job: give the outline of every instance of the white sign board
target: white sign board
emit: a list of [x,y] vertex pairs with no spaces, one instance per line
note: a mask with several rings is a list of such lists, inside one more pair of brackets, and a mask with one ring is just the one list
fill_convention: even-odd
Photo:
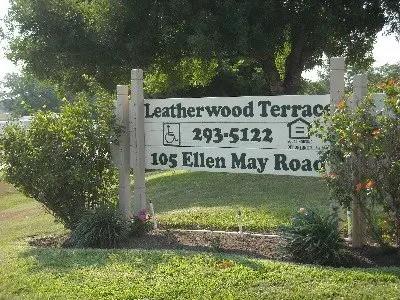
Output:
[[251,97],[196,98],[180,99],[149,99],[144,101],[145,159],[147,169],[169,169],[173,168],[219,172],[231,172],[309,176],[317,176],[321,164],[318,153],[324,146],[321,140],[311,136],[309,131],[313,121],[329,112],[330,106],[330,95],[319,95],[317,96],[273,96]]

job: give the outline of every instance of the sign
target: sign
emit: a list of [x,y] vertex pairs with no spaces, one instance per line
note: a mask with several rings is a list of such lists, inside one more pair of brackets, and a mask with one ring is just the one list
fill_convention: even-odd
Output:
[[133,169],[135,175],[134,202],[136,210],[146,208],[145,169],[186,169],[196,171],[226,172],[306,176],[319,176],[318,170],[322,167],[318,152],[325,147],[322,141],[310,135],[310,128],[315,120],[321,117],[337,104],[344,95],[344,75],[345,71],[344,58],[331,58],[330,75],[330,95],[290,96],[277,96],[196,98],[144,99],[143,84],[143,71],[139,69],[131,69],[131,101],[129,101],[128,85],[117,86],[116,116],[118,125],[129,129],[122,131],[119,139],[117,155],[113,155],[113,161],[118,162],[119,176],[119,204],[122,214],[128,217],[132,214],[129,167]]
[[330,96],[326,95],[307,96],[236,97],[171,99],[149,99],[144,101],[145,161],[147,169],[172,169],[177,168],[203,171],[312,176],[316,176],[321,165],[318,153],[324,146],[322,141],[310,135],[310,128],[313,121],[329,112],[330,106]]

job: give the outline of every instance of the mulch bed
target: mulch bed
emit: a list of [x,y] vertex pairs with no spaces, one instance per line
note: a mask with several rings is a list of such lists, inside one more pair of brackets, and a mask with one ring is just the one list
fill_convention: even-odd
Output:
[[209,251],[244,255],[257,258],[274,259],[287,260],[280,246],[282,242],[281,238],[277,236],[256,235],[227,233],[207,231],[177,231],[152,231],[149,235],[137,238],[131,241],[126,245],[130,248],[153,249],[175,249],[199,251]]
[[[283,245],[285,241],[280,237],[276,235],[243,234],[207,231],[165,230],[157,230],[151,232],[144,236],[134,238],[122,245],[121,248],[140,249],[177,250],[184,250],[239,254],[254,258],[259,258],[283,261],[291,261],[291,258],[284,252]],[[400,267],[400,255],[398,251],[385,251],[378,247],[366,246],[359,249],[353,249],[349,247],[347,249],[351,257],[351,264],[347,263],[345,267],[370,267],[393,266]],[[41,247],[71,247],[68,235],[50,235],[52,236],[39,237],[35,236],[28,239],[28,243],[32,246]]]

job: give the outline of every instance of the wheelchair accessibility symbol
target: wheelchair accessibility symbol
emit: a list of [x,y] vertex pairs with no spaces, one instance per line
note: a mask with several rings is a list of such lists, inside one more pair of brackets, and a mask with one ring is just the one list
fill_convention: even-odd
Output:
[[163,145],[166,146],[180,146],[180,123],[164,123],[163,126]]

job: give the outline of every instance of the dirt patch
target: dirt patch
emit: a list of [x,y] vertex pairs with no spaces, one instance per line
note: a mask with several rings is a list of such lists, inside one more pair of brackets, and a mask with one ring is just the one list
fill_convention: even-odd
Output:
[[124,245],[130,248],[153,249],[176,249],[200,251],[207,251],[246,255],[252,257],[260,258],[285,260],[286,258],[281,248],[281,238],[277,236],[253,235],[244,235],[214,232],[204,231],[205,232],[185,231],[152,231],[149,235],[137,238]]
[[382,249],[381,247],[371,246],[365,246],[359,249],[349,249],[355,258],[360,262],[362,262],[361,266],[374,267],[388,267],[392,266],[396,267],[400,267],[400,251],[396,249]]
[[[185,250],[234,254],[238,254],[250,257],[284,261],[292,261],[291,257],[285,253],[283,246],[285,242],[281,237],[274,235],[246,234],[242,235],[230,233],[203,231],[156,230],[151,232],[144,236],[133,238],[121,246],[121,248],[138,249],[181,250]],[[353,249],[349,247],[346,249],[349,254],[349,258],[344,265],[347,267],[371,267],[394,266],[400,267],[400,255],[398,251],[392,250],[384,250],[378,247],[366,246],[360,249]],[[31,246],[42,247],[71,247],[68,235],[49,235],[51,236],[34,237],[30,237],[28,241]]]
[[34,215],[36,213],[38,213],[38,208],[34,207],[30,207],[32,208],[28,208],[20,210],[15,211],[3,212],[0,213],[0,221],[17,220],[22,219],[26,217]]
[[53,235],[39,236],[35,235],[27,237],[27,241],[29,245],[37,247],[46,247],[59,248],[71,246],[69,244],[69,234],[64,234],[62,235]]
[[[139,249],[189,250],[194,251],[217,252],[235,254],[239,254],[259,258],[287,260],[280,248],[280,238],[273,236],[266,236],[238,235],[210,232],[204,232],[156,230],[149,233],[143,236],[132,238],[120,245],[120,248]],[[69,235],[49,235],[47,236],[32,236],[27,239],[29,245],[37,247],[71,247]]]
[[16,191],[16,190],[12,185],[2,181],[0,181],[0,196],[7,195],[5,194],[15,193]]

